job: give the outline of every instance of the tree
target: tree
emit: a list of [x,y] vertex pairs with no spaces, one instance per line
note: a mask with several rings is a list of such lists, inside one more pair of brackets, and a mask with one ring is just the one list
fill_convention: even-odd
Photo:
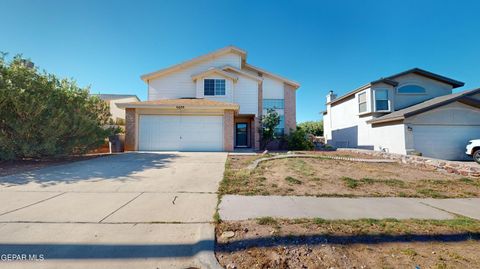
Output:
[[280,122],[280,117],[278,113],[273,109],[269,108],[271,109],[267,109],[267,112],[264,116],[263,114],[261,119],[262,137],[262,142],[263,146],[261,147],[265,148],[269,142],[275,139],[276,137],[275,128]]
[[298,128],[299,127],[304,130],[307,134],[311,134],[315,136],[323,136],[323,121],[308,121],[298,124]]
[[33,158],[57,156],[72,154],[80,154],[97,147],[103,143],[105,138],[115,133],[113,129],[104,127],[108,122],[110,115],[107,104],[97,97],[90,97],[88,88],[80,89],[72,79],[59,79],[55,75],[41,72],[37,68],[25,63],[30,62],[18,55],[8,62],[4,53],[0,58],[0,159],[7,160],[23,158]]

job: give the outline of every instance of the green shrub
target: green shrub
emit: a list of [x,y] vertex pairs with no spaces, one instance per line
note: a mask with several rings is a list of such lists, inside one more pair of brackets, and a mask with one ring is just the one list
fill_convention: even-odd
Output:
[[37,68],[25,65],[28,61],[17,55],[10,62],[6,62],[4,53],[0,57],[0,159],[5,160],[58,156],[84,153],[101,145],[107,137],[116,133],[113,129],[103,127],[108,123],[110,115],[107,104],[103,101],[96,97],[90,97],[88,89],[80,89],[73,80],[65,79],[59,79],[55,75],[44,72],[40,72]]
[[312,150],[314,149],[314,145],[312,141],[308,139],[307,133],[302,129],[301,128],[297,128],[297,130],[293,131],[291,131],[289,135],[286,137],[288,149],[291,150]]

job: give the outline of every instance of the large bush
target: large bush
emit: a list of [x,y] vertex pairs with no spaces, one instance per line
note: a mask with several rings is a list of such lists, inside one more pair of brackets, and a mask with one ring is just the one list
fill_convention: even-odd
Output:
[[28,65],[28,61],[19,56],[14,57],[11,61],[6,61],[5,54],[0,56],[0,159],[7,160],[29,157],[57,156],[83,153],[102,144],[105,138],[114,133],[113,129],[102,127],[107,124],[110,116],[107,104],[96,97],[90,97],[88,89],[80,89],[73,80],[59,79],[55,75],[46,73]]
[[304,130],[307,134],[311,134],[315,136],[323,136],[323,121],[307,121],[299,124],[298,125],[300,128]]
[[298,128],[294,131],[291,131],[289,135],[286,137],[287,141],[288,149],[291,150],[312,150],[314,149],[314,145],[312,141],[308,138],[308,134],[302,128]]

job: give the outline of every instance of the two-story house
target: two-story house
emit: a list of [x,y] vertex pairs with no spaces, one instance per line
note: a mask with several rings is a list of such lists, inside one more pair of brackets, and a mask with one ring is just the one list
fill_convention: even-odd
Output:
[[232,45],[213,52],[173,66],[141,76],[148,89],[148,100],[143,102],[132,102],[119,105],[126,109],[126,129],[125,146],[126,150],[166,150],[199,151],[232,151],[236,148],[250,148],[258,150],[260,146],[260,118],[268,108],[274,108],[280,115],[281,120],[276,132],[288,134],[290,129],[296,129],[296,90],[300,87],[298,83],[247,63],[247,52]]
[[459,160],[466,159],[465,147],[469,140],[480,137],[480,89],[471,90],[458,93],[452,93],[453,88],[462,87],[464,83],[436,74],[416,68],[398,74],[370,82],[340,97],[331,92],[327,96],[327,110],[323,112],[325,141],[332,145],[338,147],[370,149],[402,154],[419,154],[429,157],[451,160]]

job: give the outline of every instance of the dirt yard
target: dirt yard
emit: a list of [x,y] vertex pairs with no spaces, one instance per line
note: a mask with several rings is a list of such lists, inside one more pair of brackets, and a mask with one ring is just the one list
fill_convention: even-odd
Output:
[[91,155],[74,156],[70,156],[61,158],[47,159],[27,159],[11,161],[0,161],[0,177],[30,171],[50,166],[63,164],[78,161],[86,160],[103,156],[106,156],[110,154],[89,154]]
[[[229,268],[389,268],[433,268],[480,268],[480,222],[463,218],[442,221],[408,220],[403,221],[387,220],[326,221],[321,219],[309,220],[277,220],[268,217],[256,220],[218,223],[216,233],[217,237],[216,256],[222,266]],[[225,236],[233,231],[234,237]]]
[[[274,160],[263,162],[251,173],[244,168],[259,156],[229,156],[226,168],[225,176],[220,188],[221,194],[268,195],[293,195],[353,197],[357,196],[384,197],[390,196],[399,197],[425,197],[442,198],[465,197],[480,197],[480,179],[468,178],[462,176],[440,172],[425,168],[420,168],[409,165],[397,163],[367,163],[339,160],[324,159],[319,153],[319,158],[294,158]],[[368,157],[357,154],[353,155],[348,154],[340,156],[361,158]],[[327,155],[333,155],[330,151]]]

